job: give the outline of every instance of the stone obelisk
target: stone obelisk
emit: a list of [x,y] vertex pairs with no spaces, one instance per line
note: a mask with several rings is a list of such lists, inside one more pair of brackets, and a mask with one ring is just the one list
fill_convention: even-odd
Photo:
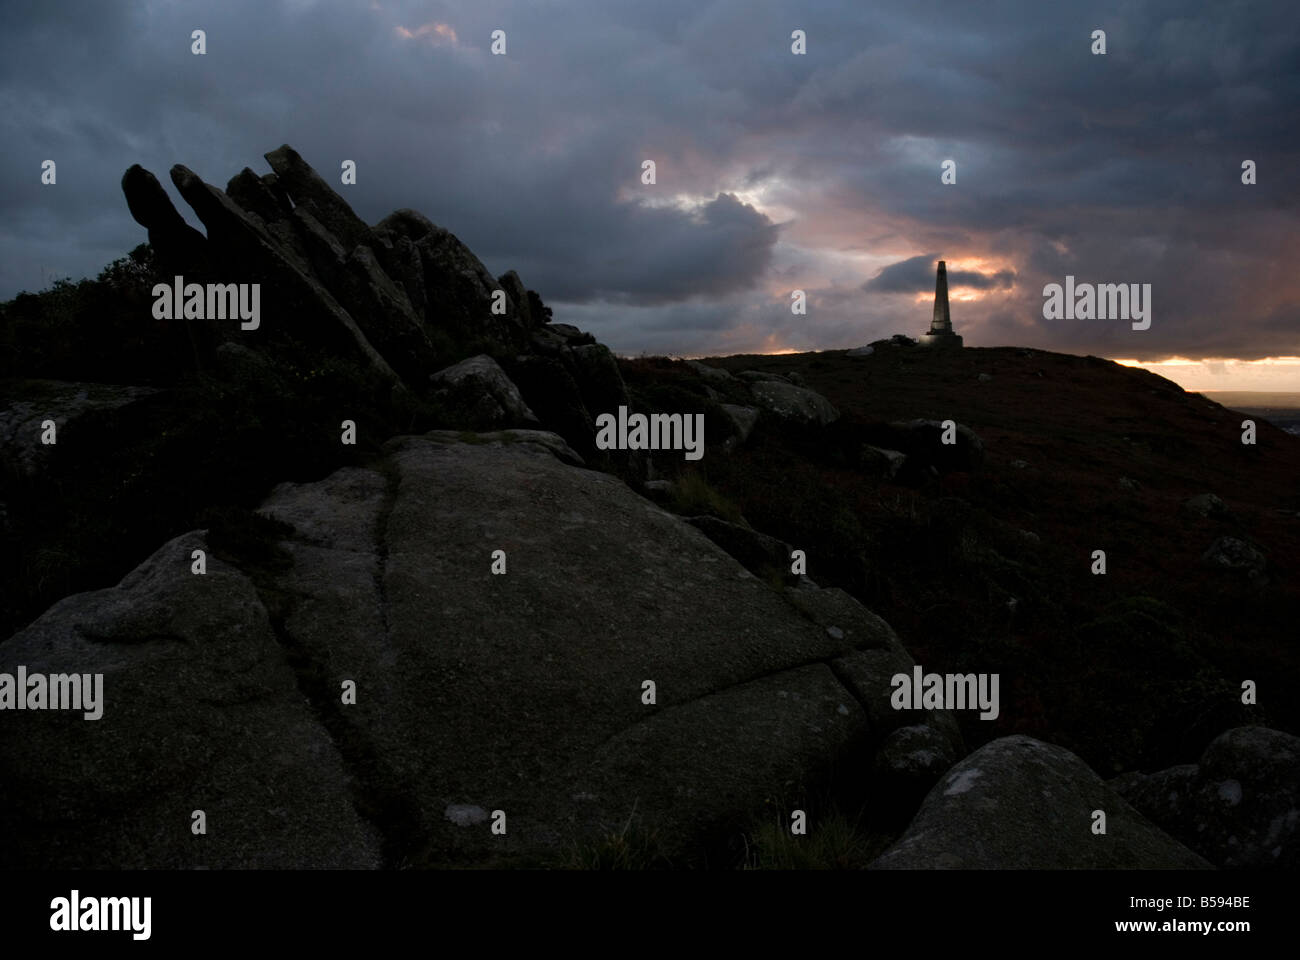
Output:
[[961,347],[964,339],[953,332],[949,308],[946,262],[942,260],[938,262],[933,317],[930,330],[920,338],[923,345],[949,347]]

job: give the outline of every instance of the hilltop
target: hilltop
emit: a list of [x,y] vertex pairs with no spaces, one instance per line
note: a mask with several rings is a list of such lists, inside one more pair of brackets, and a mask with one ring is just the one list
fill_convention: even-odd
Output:
[[[704,361],[735,374],[748,370],[790,377],[830,399],[842,416],[828,427],[779,435],[760,427],[733,456],[704,464],[710,484],[756,528],[808,549],[812,579],[844,587],[892,623],[919,661],[940,670],[998,670],[1012,678],[1023,700],[995,724],[966,725],[968,738],[1019,731],[1064,743],[1102,770],[1194,759],[1210,731],[1239,715],[1229,694],[1245,678],[1267,678],[1275,693],[1261,709],[1274,723],[1295,731],[1300,717],[1286,692],[1300,677],[1292,642],[1294,611],[1300,610],[1300,487],[1300,441],[1260,419],[1256,445],[1244,446],[1240,415],[1147,371],[1104,360],[1016,348],[975,348],[935,352],[882,340],[868,357],[840,351],[770,356],[734,356]],[[882,425],[917,418],[955,421],[978,435],[984,452],[977,469],[949,469],[901,483],[881,475],[862,446],[887,442]],[[1223,535],[1255,543],[1267,558],[1259,576],[1214,568],[1202,556]],[[635,389],[639,376],[671,377],[679,363],[625,361],[625,376]],[[1090,573],[1095,549],[1107,551],[1107,574]]]

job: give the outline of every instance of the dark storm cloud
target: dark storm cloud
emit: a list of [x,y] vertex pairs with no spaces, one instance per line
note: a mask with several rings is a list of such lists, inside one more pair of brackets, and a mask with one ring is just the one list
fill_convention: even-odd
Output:
[[[935,290],[937,262],[940,258],[937,254],[925,254],[890,265],[861,287],[864,291],[884,293],[919,293]],[[1015,271],[1003,270],[992,273],[966,270],[946,270],[949,288],[963,287],[984,290],[1012,287],[1015,279]]]
[[[953,318],[971,345],[1012,342],[1082,353],[1264,356],[1299,352],[1300,280],[1284,266],[1298,253],[1300,208],[1288,178],[1300,155],[1293,115],[1300,84],[1300,28],[1289,4],[1188,2],[1069,4],[714,0],[667,0],[653,4],[263,0],[182,3],[9,3],[0,45],[0,298],[58,276],[91,274],[144,239],[119,194],[121,171],[137,161],[161,176],[181,161],[218,187],[245,165],[264,173],[263,153],[287,141],[330,179],[344,158],[358,162],[358,183],[343,194],[369,222],[406,205],[458,234],[497,273],[513,267],[557,309],[623,352],[835,347],[925,326],[928,312],[904,295],[933,291],[933,259],[948,259],[950,284],[979,294],[953,303]],[[1043,320],[1041,288],[1070,274],[1091,281],[1153,284],[1153,327]],[[810,314],[791,316],[788,291],[806,289]],[[489,55],[489,33],[507,30],[508,56]],[[41,160],[58,161],[58,186],[39,184]],[[1259,162],[1259,185],[1240,184],[1241,160]],[[790,31],[807,31],[808,56],[790,55]],[[1091,30],[1107,30],[1107,55],[1090,55]],[[207,30],[208,54],[190,54],[192,29]],[[940,184],[942,160],[955,160],[957,185]],[[642,160],[656,160],[657,184],[640,183]]]

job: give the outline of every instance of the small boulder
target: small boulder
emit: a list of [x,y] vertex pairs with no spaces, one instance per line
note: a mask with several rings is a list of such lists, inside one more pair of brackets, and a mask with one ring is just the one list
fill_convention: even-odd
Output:
[[1219,497],[1212,493],[1204,493],[1191,497],[1183,502],[1182,509],[1187,516],[1205,519],[1231,519],[1231,514],[1226,505]]
[[[1148,822],[1081,760],[1066,749],[1018,735],[992,741],[953,767],[930,792],[901,839],[870,865],[873,869],[1207,869],[1209,863]],[[1106,834],[1092,833],[1093,811],[1101,809],[1106,814]]]
[[1267,564],[1266,556],[1259,548],[1244,540],[1236,537],[1224,536],[1216,539],[1202,555],[1201,560],[1202,564],[1212,569],[1241,573],[1253,578],[1263,574]]
[[708,380],[719,381],[729,381],[735,379],[731,373],[724,369],[708,365],[692,359],[688,359],[683,362],[696,373]]
[[760,410],[755,407],[723,403],[719,405],[733,429],[732,434],[722,444],[724,452],[729,452],[737,446],[747,440],[752,432],[760,414]]
[[879,431],[887,448],[903,451],[919,470],[930,466],[942,473],[955,471],[974,472],[982,467],[984,460],[984,446],[979,436],[966,425],[955,423],[955,443],[949,444],[942,443],[945,432],[943,421],[922,419],[890,423],[886,431]]
[[437,395],[450,402],[466,414],[469,426],[479,429],[526,425],[536,425],[539,421],[523,399],[515,385],[493,359],[486,355],[477,355],[431,375],[430,379]]
[[887,808],[881,811],[887,818],[905,822],[944,773],[960,759],[949,738],[938,725],[922,723],[898,728],[887,735],[876,753],[873,769],[876,793]]
[[1150,774],[1128,773],[1110,783],[1133,806],[1174,837],[1221,868],[1293,870],[1300,866],[1300,737],[1263,727],[1249,726],[1225,731],[1207,747],[1198,764],[1183,765]]
[[859,458],[862,469],[867,475],[889,480],[895,479],[906,464],[907,456],[899,451],[863,444]]
[[797,423],[826,425],[838,419],[839,413],[826,398],[811,390],[780,381],[762,380],[751,383],[751,392],[758,404],[765,410],[783,420]]

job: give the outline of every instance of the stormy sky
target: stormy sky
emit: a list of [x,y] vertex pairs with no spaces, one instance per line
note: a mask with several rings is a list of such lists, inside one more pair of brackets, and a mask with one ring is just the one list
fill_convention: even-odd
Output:
[[[343,159],[357,162],[357,185],[337,188],[370,223],[399,207],[416,208],[463,239],[495,275],[514,267],[563,320],[590,330],[618,352],[693,355],[856,346],[900,331],[916,336],[929,325],[936,259],[949,262],[954,326],[970,346],[1018,345],[1119,358],[1254,359],[1300,355],[1300,124],[1300,20],[1292,0],[1063,3],[720,0],[461,2],[230,0],[223,2],[7,0],[1,41],[0,298],[45,287],[56,277],[90,275],[146,238],[120,194],[121,172],[136,161],[157,173],[190,223],[201,227],[165,175],[179,161],[220,187],[243,167],[269,172],[261,155],[287,141],[335,185]],[[1123,320],[1044,320],[1042,287],[1070,274],[1079,282],[1152,284],[1152,325],[1140,332]],[[791,314],[791,290],[807,291],[807,315]],[[57,161],[57,184],[41,185],[43,160]],[[193,29],[206,31],[206,55],[191,53]],[[641,183],[642,161],[656,161],[657,184]],[[1242,161],[1255,160],[1258,183],[1242,184]],[[489,52],[495,29],[505,30],[506,55]],[[807,54],[791,53],[793,30],[805,31]],[[1096,29],[1105,30],[1106,55],[1091,53]],[[945,160],[955,162],[955,185],[940,182]]]

